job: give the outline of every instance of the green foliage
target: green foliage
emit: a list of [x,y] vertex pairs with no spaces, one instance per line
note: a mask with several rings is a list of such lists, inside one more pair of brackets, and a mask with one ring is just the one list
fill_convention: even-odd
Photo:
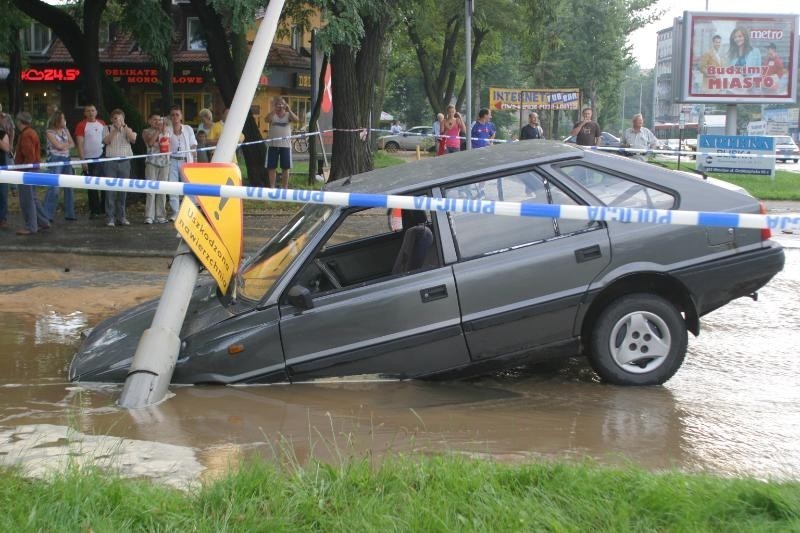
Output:
[[160,67],[166,67],[174,32],[171,18],[163,10],[159,0],[128,0],[125,4],[120,17],[124,19],[125,29],[134,34],[138,44]]
[[74,470],[47,481],[27,480],[5,470],[0,478],[0,526],[5,531],[176,531],[378,531],[382,530],[441,531],[796,531],[800,526],[800,485],[796,482],[766,482],[750,479],[727,479],[675,472],[649,473],[634,467],[610,468],[593,464],[537,463],[509,465],[450,456],[429,458],[416,456],[387,458],[377,467],[366,459],[355,459],[336,466],[313,461],[303,467],[289,458],[281,463],[254,461],[239,466],[238,470],[195,491],[183,492],[154,485],[142,480],[124,480],[95,471],[81,473]]

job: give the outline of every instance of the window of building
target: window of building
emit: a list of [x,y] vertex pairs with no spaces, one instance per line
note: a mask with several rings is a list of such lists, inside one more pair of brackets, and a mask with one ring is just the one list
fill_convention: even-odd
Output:
[[98,44],[99,50],[103,50],[108,47],[111,41],[111,30],[109,22],[101,22],[98,33]]
[[34,21],[27,27],[20,30],[23,44],[23,51],[27,53],[34,54],[43,53],[50,45],[52,37],[51,30],[47,27],[39,23]]
[[309,96],[297,96],[287,95],[285,98],[291,110],[295,112],[299,119],[299,122],[292,124],[293,130],[297,130],[306,129],[308,117],[311,110],[310,103],[311,105],[311,100]]
[[206,43],[202,31],[202,27],[198,17],[187,17],[187,50],[206,50]]
[[[174,100],[173,105],[179,105],[183,112],[183,124],[189,124],[196,125],[199,121],[197,114],[199,110],[205,107],[210,109],[212,106],[212,97],[210,93],[185,93],[177,92],[173,94]],[[162,112],[161,97],[160,93],[147,93],[145,97],[147,117],[152,113],[158,113]],[[166,110],[162,111],[166,114]]]
[[291,45],[294,50],[299,51],[303,44],[303,30],[302,26],[296,25],[298,26],[294,26],[292,30]]

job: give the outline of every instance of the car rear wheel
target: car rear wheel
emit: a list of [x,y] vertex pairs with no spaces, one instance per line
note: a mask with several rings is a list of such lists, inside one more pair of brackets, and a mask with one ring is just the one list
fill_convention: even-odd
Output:
[[391,141],[386,143],[384,148],[385,150],[386,151],[391,153],[396,152],[400,148],[398,143],[393,141]]
[[687,330],[680,312],[671,303],[660,297],[654,295],[638,293],[625,296],[613,302],[602,311],[593,329],[589,359],[591,365],[604,381],[620,385],[651,385],[662,384],[674,375],[684,360],[688,341]]

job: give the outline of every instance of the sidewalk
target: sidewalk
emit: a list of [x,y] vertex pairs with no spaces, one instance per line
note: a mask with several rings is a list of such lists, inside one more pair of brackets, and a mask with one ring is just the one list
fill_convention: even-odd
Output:
[[[102,218],[89,220],[86,215],[79,215],[79,220],[72,222],[64,221],[60,213],[49,230],[30,236],[19,236],[14,233],[23,225],[20,213],[10,213],[7,227],[0,228],[0,257],[6,252],[70,253],[79,254],[130,257],[174,257],[179,240],[173,223],[145,225],[141,216],[129,213],[130,226],[106,227]],[[274,214],[244,215],[244,253],[250,254],[266,242],[289,218],[294,211],[281,211]]]
[[[0,230],[0,252],[72,253],[79,254],[130,257],[173,257],[178,245],[177,231],[172,223],[145,225],[141,216],[134,213],[128,213],[132,226],[122,227],[105,227],[103,219],[88,220],[86,215],[79,215],[79,221],[65,222],[60,212],[49,230],[30,236],[18,236],[14,232],[23,225],[20,213],[9,213],[8,225]],[[287,210],[269,214],[244,214],[244,252],[248,255],[263,245],[289,218],[295,210]],[[782,201],[772,202],[766,201],[768,211],[775,213],[800,213],[800,202]]]

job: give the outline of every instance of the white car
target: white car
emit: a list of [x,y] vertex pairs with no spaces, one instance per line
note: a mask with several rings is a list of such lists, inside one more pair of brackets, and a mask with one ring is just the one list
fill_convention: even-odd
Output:
[[797,145],[791,137],[787,135],[781,136],[774,136],[774,146],[776,158],[776,161],[782,161],[787,162],[791,159],[796,164],[800,159],[800,150]]
[[434,145],[435,141],[432,126],[417,126],[401,133],[383,136],[378,139],[378,149],[383,149],[390,153],[399,150],[414,150],[419,146],[423,151]]

